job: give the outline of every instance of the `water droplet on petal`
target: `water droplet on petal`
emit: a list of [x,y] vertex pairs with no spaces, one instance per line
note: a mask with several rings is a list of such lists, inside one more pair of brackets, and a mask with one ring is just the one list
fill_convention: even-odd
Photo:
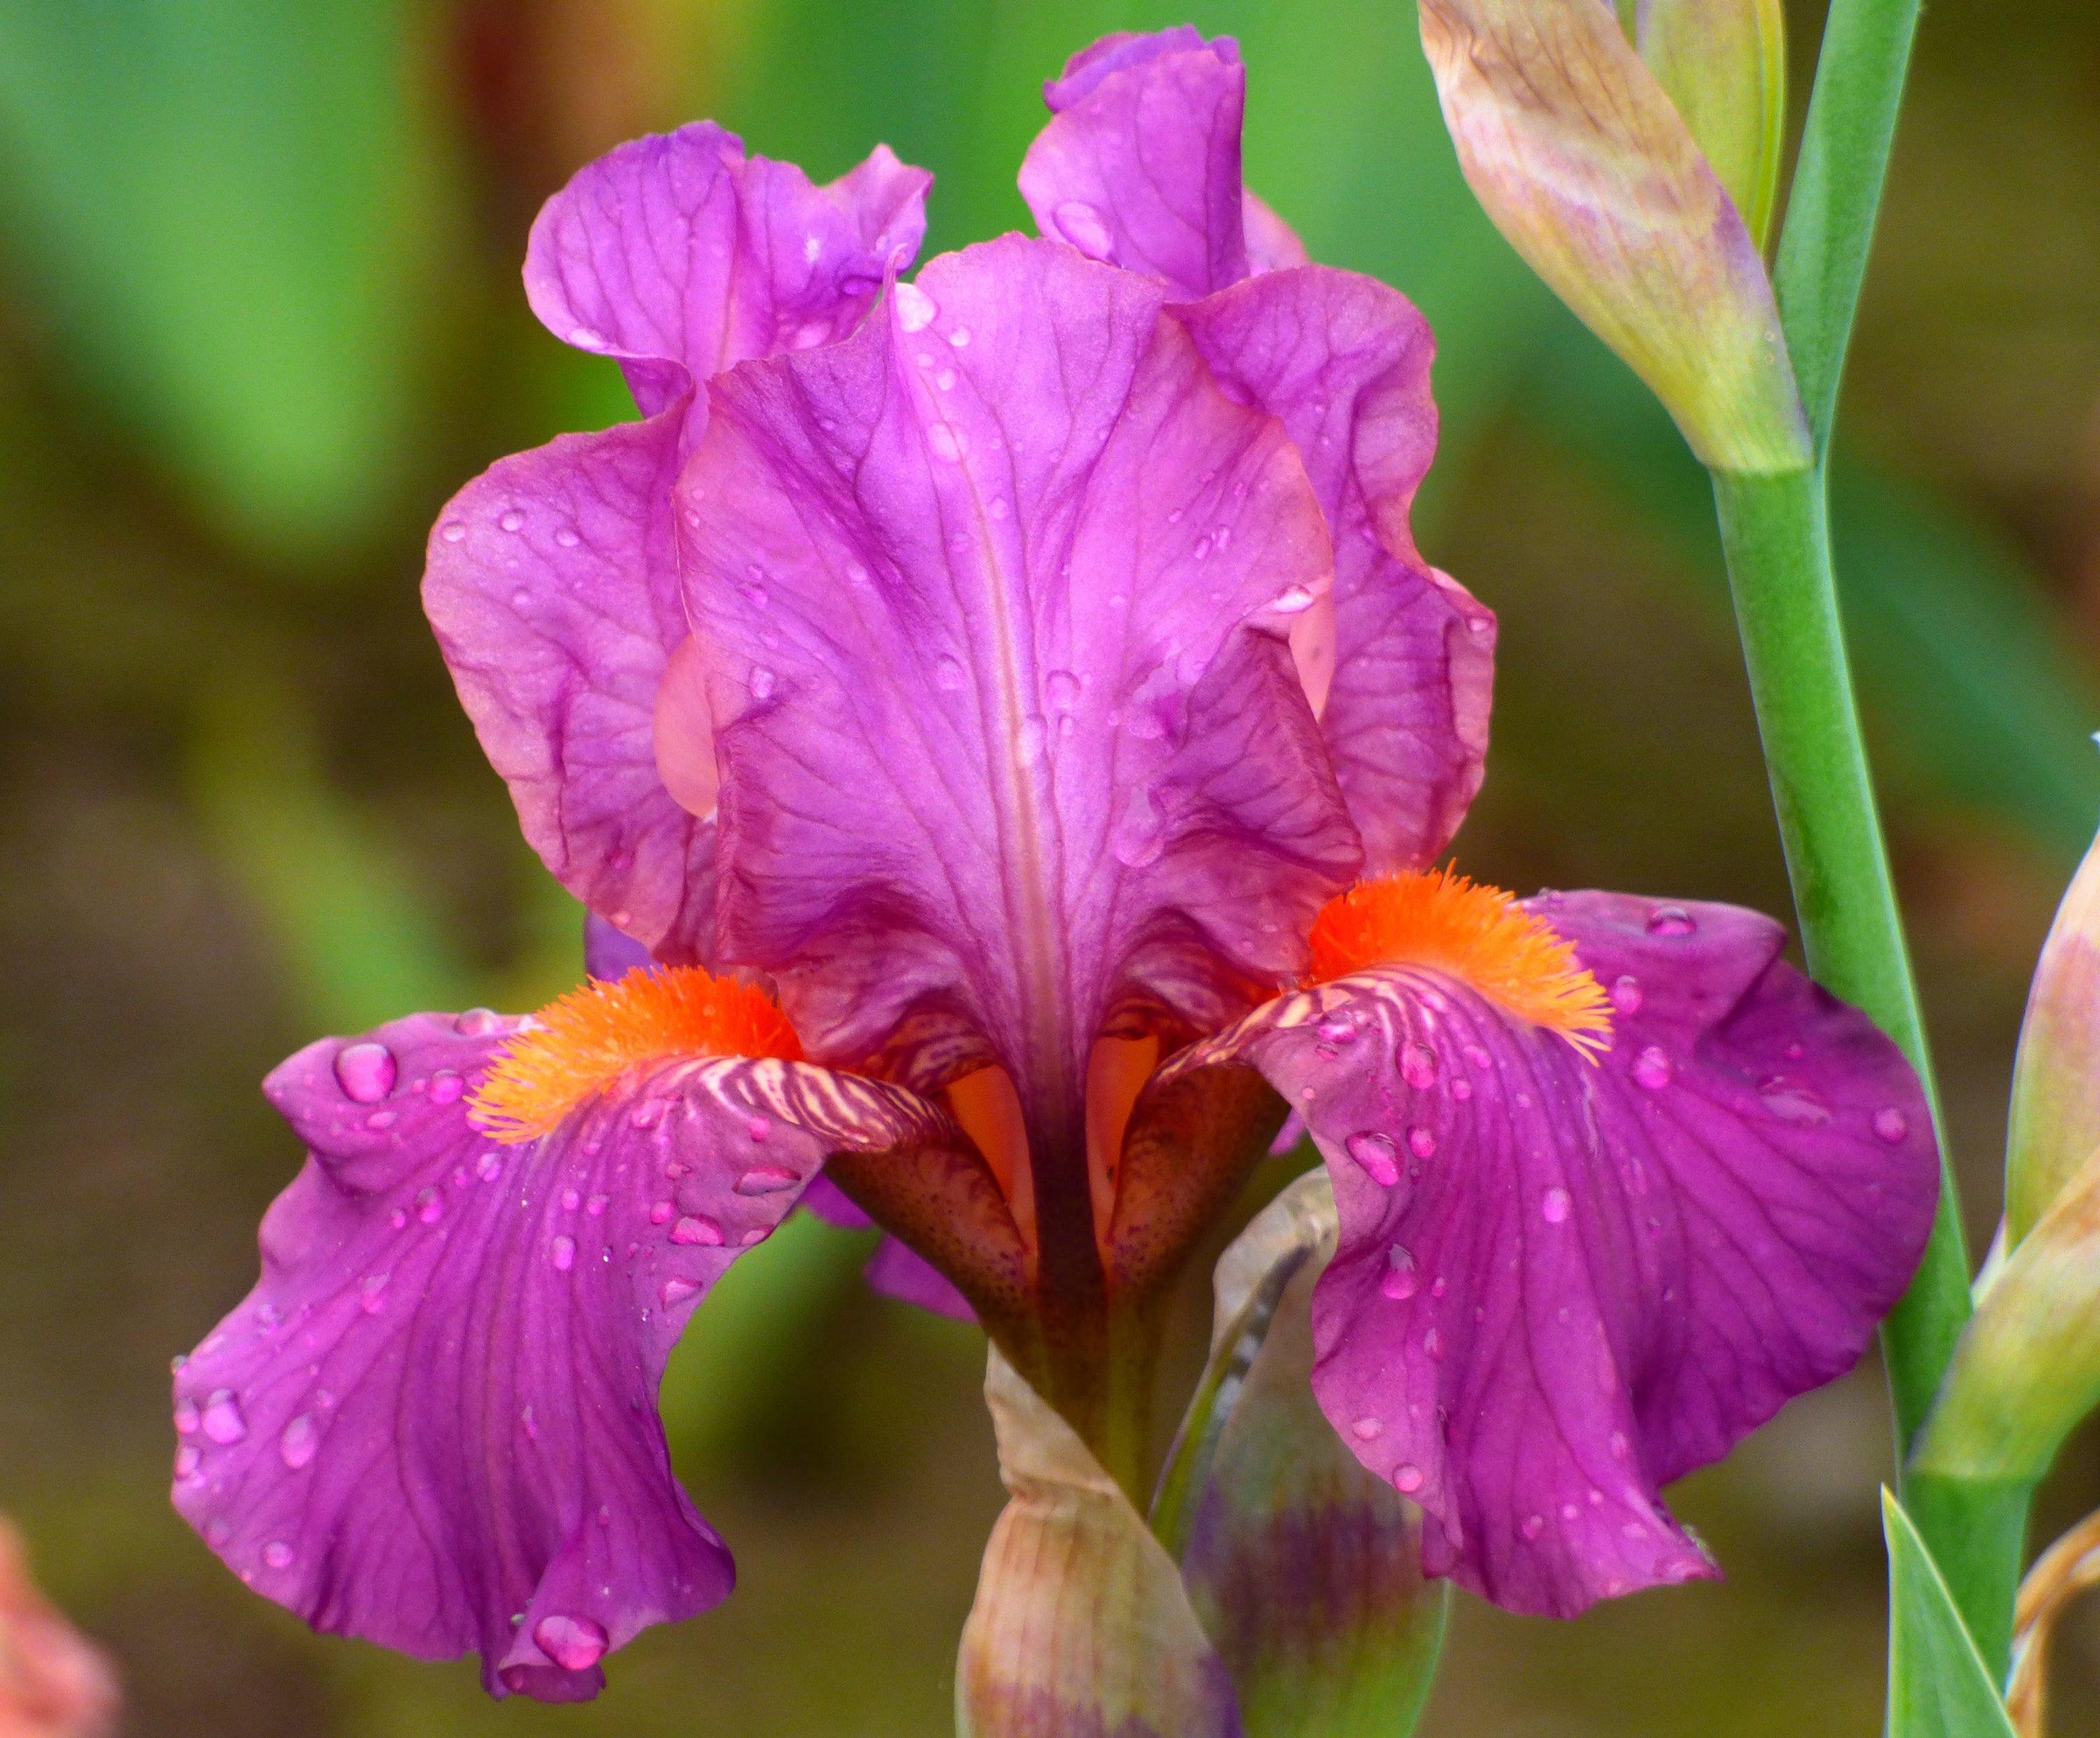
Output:
[[1609,997],[1614,1008],[1620,1013],[1629,1017],[1638,1013],[1642,1006],[1644,999],[1643,993],[1635,978],[1629,974],[1619,977],[1611,986]]
[[775,1167],[760,1167],[746,1172],[733,1186],[738,1195],[746,1196],[762,1196],[796,1188],[801,1181],[794,1172]]
[[928,431],[928,441],[936,457],[945,463],[955,464],[960,461],[963,450],[963,444],[956,431],[945,423],[935,423]]
[[237,1399],[231,1391],[220,1389],[208,1397],[201,1415],[203,1433],[216,1444],[231,1445],[243,1440],[248,1433],[246,1421]]
[[371,1104],[383,1100],[393,1091],[398,1077],[397,1060],[383,1043],[362,1042],[345,1047],[337,1054],[332,1069],[339,1084],[346,1096],[356,1103]]
[[1528,1540],[1536,1540],[1544,1530],[1545,1521],[1543,1515],[1531,1514],[1522,1523],[1520,1529],[1522,1538]]
[[[1309,609],[1316,600],[1314,593],[1303,585],[1292,585],[1273,599],[1270,606],[1275,613],[1282,614],[1297,614]],[[1219,538],[1222,543],[1225,535],[1222,532]]]
[[1166,831],[1148,788],[1141,786],[1131,792],[1110,838],[1111,851],[1120,864],[1134,871],[1149,867],[1164,854]]
[[581,1194],[575,1187],[567,1187],[562,1191],[560,1198],[561,1205],[565,1211],[575,1212],[581,1204]]
[[1381,1132],[1367,1131],[1350,1135],[1345,1142],[1345,1149],[1350,1158],[1377,1182],[1388,1188],[1396,1185],[1400,1179],[1396,1146],[1391,1138]]
[[1053,709],[1065,711],[1075,706],[1081,696],[1082,684],[1078,677],[1071,671],[1060,669],[1050,671],[1044,681],[1047,703]]
[[606,1651],[610,1639],[604,1627],[586,1617],[553,1615],[541,1620],[533,1629],[533,1639],[543,1652],[566,1671],[583,1672],[595,1665]]
[[1547,1188],[1543,1195],[1541,1212],[1547,1223],[1557,1225],[1563,1223],[1568,1219],[1572,1207],[1572,1199],[1568,1190],[1557,1185]]
[[1352,1433],[1359,1440],[1366,1442],[1376,1440],[1382,1433],[1382,1423],[1378,1418],[1367,1416],[1355,1419],[1351,1426]]
[[762,665],[752,668],[748,681],[749,691],[755,701],[764,702],[775,691],[777,678],[773,671]]
[[299,1470],[312,1462],[318,1449],[318,1430],[312,1417],[304,1412],[294,1417],[284,1427],[280,1438],[279,1447],[280,1456],[286,1467],[293,1470]]
[[1064,238],[1083,254],[1096,261],[1106,261],[1114,250],[1111,231],[1099,211],[1087,202],[1074,200],[1060,204],[1053,213],[1053,223]]
[[360,1307],[367,1314],[377,1314],[384,1307],[386,1288],[388,1278],[385,1273],[365,1278],[360,1284]]
[[1417,1126],[1410,1130],[1408,1139],[1409,1148],[1415,1157],[1425,1160],[1433,1156],[1437,1150],[1437,1141],[1433,1132],[1424,1126]]
[[464,1094],[465,1083],[461,1076],[452,1069],[440,1069],[430,1076],[428,1087],[428,1100],[434,1105],[445,1105],[456,1102]]
[[1633,1065],[1632,1075],[1637,1084],[1648,1090],[1658,1090],[1668,1085],[1672,1078],[1672,1066],[1667,1055],[1657,1047],[1648,1046],[1642,1051]]
[[418,1220],[426,1225],[438,1223],[443,1213],[443,1199],[436,1188],[424,1188],[416,1197]]
[[1410,1252],[1402,1245],[1394,1243],[1389,1249],[1387,1267],[1379,1285],[1382,1294],[1393,1300],[1404,1300],[1413,1296],[1418,1289],[1418,1279],[1416,1263]]
[[177,1405],[173,1415],[174,1426],[178,1433],[186,1435],[194,1433],[200,1426],[200,1412],[194,1404],[186,1400]]
[[476,1162],[475,1173],[484,1181],[493,1181],[500,1175],[502,1166],[502,1160],[498,1151],[493,1148],[484,1152]]
[[928,326],[938,316],[938,305],[932,298],[914,284],[900,283],[894,286],[893,296],[899,323],[906,333],[917,333]]
[[484,1036],[494,1032],[501,1018],[486,1007],[474,1007],[461,1013],[454,1020],[454,1031],[462,1036]]
[[1872,1130],[1876,1136],[1886,1143],[1893,1145],[1900,1143],[1908,1136],[1909,1126],[1908,1119],[1901,1110],[1890,1105],[1876,1111],[1872,1120]]
[[668,1307],[696,1294],[701,1288],[696,1284],[675,1278],[666,1281],[662,1287],[660,1294],[662,1304]]
[[649,1223],[660,1225],[668,1223],[674,1216],[676,1210],[671,1202],[666,1200],[653,1203],[648,1215]]
[[575,1262],[577,1247],[574,1238],[567,1236],[560,1236],[553,1239],[551,1246],[551,1263],[557,1271],[566,1272],[572,1269]]
[[283,1541],[272,1541],[265,1546],[262,1554],[264,1563],[271,1568],[281,1570],[290,1566],[293,1561],[295,1554],[292,1546]]
[[1393,1475],[1393,1482],[1396,1489],[1404,1494],[1410,1494],[1419,1489],[1424,1482],[1424,1475],[1419,1468],[1411,1464],[1403,1464],[1396,1469]]
[[456,544],[463,541],[466,535],[466,526],[458,521],[447,522],[441,527],[440,536],[445,543]]
[[673,1226],[669,1234],[670,1241],[676,1244],[699,1246],[720,1246],[724,1241],[722,1230],[712,1220],[702,1216],[690,1216],[680,1218]]
[[604,333],[589,326],[578,326],[571,329],[568,340],[571,345],[586,349],[600,350],[609,347],[610,341]]
[[193,1444],[186,1442],[178,1447],[174,1460],[174,1473],[178,1479],[187,1480],[198,1475],[201,1464],[201,1451]]
[[1402,1075],[1407,1085],[1418,1090],[1427,1090],[1435,1084],[1438,1072],[1436,1054],[1424,1045],[1410,1041],[1402,1047],[1399,1059]]
[[1423,1344],[1424,1350],[1432,1360],[1440,1360],[1443,1355],[1443,1344],[1438,1329],[1432,1326],[1424,1336]]
[[525,522],[525,515],[522,511],[514,508],[505,512],[498,521],[500,529],[508,533],[516,533],[522,529]]
[[967,327],[958,326],[952,331],[948,339],[950,345],[957,348],[966,347],[970,342],[971,334]]
[[1682,906],[1668,905],[1657,908],[1650,915],[1646,925],[1648,935],[1666,936],[1683,936],[1693,934],[1698,927],[1695,921]]

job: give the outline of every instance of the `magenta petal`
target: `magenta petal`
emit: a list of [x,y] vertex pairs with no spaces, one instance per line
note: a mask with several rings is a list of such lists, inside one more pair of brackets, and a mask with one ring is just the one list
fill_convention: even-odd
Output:
[[1234,396],[1280,418],[1298,447],[1328,517],[1334,542],[1333,669],[1320,723],[1373,874],[1423,865],[1436,858],[1454,833],[1483,777],[1492,684],[1494,617],[1453,580],[1426,564],[1415,549],[1408,520],[1413,497],[1434,456],[1438,423],[1429,385],[1434,340],[1424,319],[1399,292],[1362,275],[1318,266],[1274,271],[1177,310],[1221,384]]
[[[1074,57],[1062,78],[1046,85],[1046,100],[1055,114],[1031,146],[1019,174],[1019,187],[1044,235],[1066,241],[1089,256],[1160,278],[1182,296],[1197,297],[1240,280],[1250,270],[1241,177],[1241,132],[1247,78],[1231,39],[1208,43],[1186,25],[1150,37],[1111,37]],[[1281,224],[1264,209],[1265,253],[1275,256]]]
[[1533,901],[1612,995],[1614,1047],[1594,1067],[1558,1034],[1525,1023],[1453,978],[1429,969],[1380,968],[1278,1000],[1175,1064],[1178,1069],[1236,1057],[1252,1062],[1304,1113],[1327,1161],[1340,1216],[1341,1248],[1315,1293],[1315,1393],[1361,1461],[1425,1510],[1424,1563],[1516,1611],[1570,1615],[1601,1597],[1713,1571],[1660,1502],[1660,1485],[1716,1458],[1788,1399],[1848,1370],[1909,1279],[1928,1232],[1939,1182],[1931,1122],[1916,1080],[1891,1041],[1783,962],[1779,926],[1740,909],[1584,893]]
[[544,207],[533,232],[525,278],[536,312],[564,340],[620,356],[648,420],[557,441],[500,461],[449,503],[430,542],[424,601],[461,696],[491,761],[510,787],[526,837],[558,879],[591,908],[670,963],[706,962],[712,955],[713,823],[709,725],[697,695],[665,690],[666,671],[689,631],[678,585],[670,491],[682,455],[705,419],[694,382],[752,355],[830,340],[861,319],[890,269],[912,256],[922,231],[926,176],[880,150],[842,181],[816,188],[794,166],[746,157],[735,137],[703,123],[626,145],[586,167]]
[[869,1286],[878,1293],[966,1323],[976,1324],[979,1319],[967,1299],[948,1278],[900,1238],[886,1237],[867,1265],[865,1274]]
[[794,165],[746,156],[740,140],[709,122],[626,143],[584,169],[545,206],[533,227],[524,274],[534,311],[554,334],[582,348],[619,356],[645,416],[682,403],[696,382],[746,359],[830,341],[847,333],[872,304],[887,272],[909,264],[923,235],[928,172],[904,165],[885,147],[830,186],[817,187]]
[[175,1504],[242,1578],[322,1629],[355,1635],[427,1658],[479,1650],[488,1689],[568,1700],[596,1692],[599,1658],[648,1625],[701,1611],[727,1594],[734,1577],[729,1553],[673,1478],[654,1398],[668,1350],[700,1298],[735,1257],[776,1226],[828,1154],[846,1142],[889,1147],[947,1127],[936,1112],[897,1090],[774,1062],[676,1062],[634,1074],[540,1142],[497,1146],[469,1125],[467,1095],[515,1021],[480,1013],[411,1016],[357,1041],[322,1041],[283,1064],[265,1090],[314,1151],[263,1222],[262,1280],[177,1372]]
[[814,1055],[863,1057],[897,1040],[940,1051],[914,1077],[949,1076],[969,1056],[1004,1062],[1031,1106],[1048,1094],[1075,1108],[1091,1039],[1133,998],[1214,1020],[1244,1005],[1245,983],[1298,968],[1308,920],[1358,855],[1283,639],[1294,610],[1325,588],[1329,553],[1320,510],[1279,427],[1219,394],[1154,284],[1043,242],[1009,238],[935,261],[849,341],[745,368],[715,383],[711,426],[682,478],[689,603],[710,663],[723,781],[724,873],[718,917],[725,957],[773,971]]
[[649,950],[594,913],[586,913],[584,922],[584,951],[586,976],[594,980],[614,983],[634,970],[647,970],[654,964]]

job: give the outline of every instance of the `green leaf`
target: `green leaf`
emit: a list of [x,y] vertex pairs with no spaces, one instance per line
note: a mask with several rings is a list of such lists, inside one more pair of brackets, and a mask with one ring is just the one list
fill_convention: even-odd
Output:
[[1162,1477],[1153,1527],[1179,1555],[1190,1601],[1233,1675],[1247,1738],[1403,1738],[1414,1728],[1434,1679],[1448,1607],[1448,1584],[1422,1577],[1419,1512],[1358,1462],[1321,1412],[1312,1392],[1312,1290],[1333,1254],[1339,1234],[1331,1185],[1318,1167],[1287,1188],[1233,1244],[1218,1264],[1212,1356]]
[[0,0],[0,219],[24,285],[52,316],[67,363],[201,495],[208,513],[275,553],[309,554],[358,527],[395,478],[412,421],[412,313],[428,283],[452,179],[413,102],[410,8],[391,0]]
[[1910,1518],[1892,1493],[1882,1492],[1883,1519],[1890,1566],[1890,1622],[1887,1738],[2017,1738],[1997,1689],[1951,1598],[1941,1572]]

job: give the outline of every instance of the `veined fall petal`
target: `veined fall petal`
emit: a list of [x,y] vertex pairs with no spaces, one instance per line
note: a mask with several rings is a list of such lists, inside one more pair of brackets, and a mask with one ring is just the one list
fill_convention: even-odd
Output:
[[1467,182],[1504,235],[1548,284],[1655,390],[1708,467],[1733,473],[1769,474],[1803,468],[1812,457],[1807,426],[1759,247],[1684,121],[1624,33],[1606,0],[1420,0],[1421,34]]
[[1175,1060],[1162,1077],[1214,1066],[1256,1067],[1302,1115],[1326,1160],[1340,1217],[1340,1248],[1313,1295],[1314,1393],[1358,1458],[1425,1510],[1424,1565],[1515,1610],[1569,1615],[1597,1599],[1713,1571],[1659,1501],[1659,1486],[1718,1456],[1788,1398],[1849,1369],[1916,1265],[1938,1193],[1931,1127],[1916,1081],[1889,1040],[1784,964],[1779,926],[1744,910],[1598,894],[1550,895],[1521,907],[1488,889],[1429,877],[1367,887],[1330,908],[1314,938],[1318,985],[1282,998]]

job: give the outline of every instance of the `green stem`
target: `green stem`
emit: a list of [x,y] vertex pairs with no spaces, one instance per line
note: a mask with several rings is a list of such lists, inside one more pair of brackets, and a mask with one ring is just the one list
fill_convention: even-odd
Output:
[[[1824,475],[1809,469],[1772,477],[1715,476],[1716,498],[1746,660],[1810,971],[1832,992],[1864,1009],[1902,1048],[1922,1080],[1938,1124],[1937,1101],[1924,1030],[1880,823],[1847,663],[1830,551]],[[1907,1448],[1928,1409],[1970,1307],[1969,1261],[1943,1140],[1941,1198],[1920,1271],[1884,1328],[1883,1341],[1900,1450]],[[2000,1671],[2025,1526],[2025,1504],[1942,1480],[1914,1517],[1988,1660]]]
[[[1826,477],[1838,389],[1873,235],[1921,0],[1832,0],[1774,277],[1782,323],[1817,456],[1816,468],[1777,477],[1715,476],[1716,497],[1743,643],[1810,969],[1831,991],[1866,1010],[1902,1048],[1920,1075],[1939,1125],[1937,1094],[1853,699],[1828,540]],[[2019,1488],[1908,1475],[1902,1493],[1987,1661],[2002,1677],[2026,1520],[2026,1493]],[[1883,1341],[1901,1459],[1929,1407],[1971,1307],[1969,1264],[1943,1138],[1941,1197],[1927,1251],[1909,1290],[1884,1326]]]

